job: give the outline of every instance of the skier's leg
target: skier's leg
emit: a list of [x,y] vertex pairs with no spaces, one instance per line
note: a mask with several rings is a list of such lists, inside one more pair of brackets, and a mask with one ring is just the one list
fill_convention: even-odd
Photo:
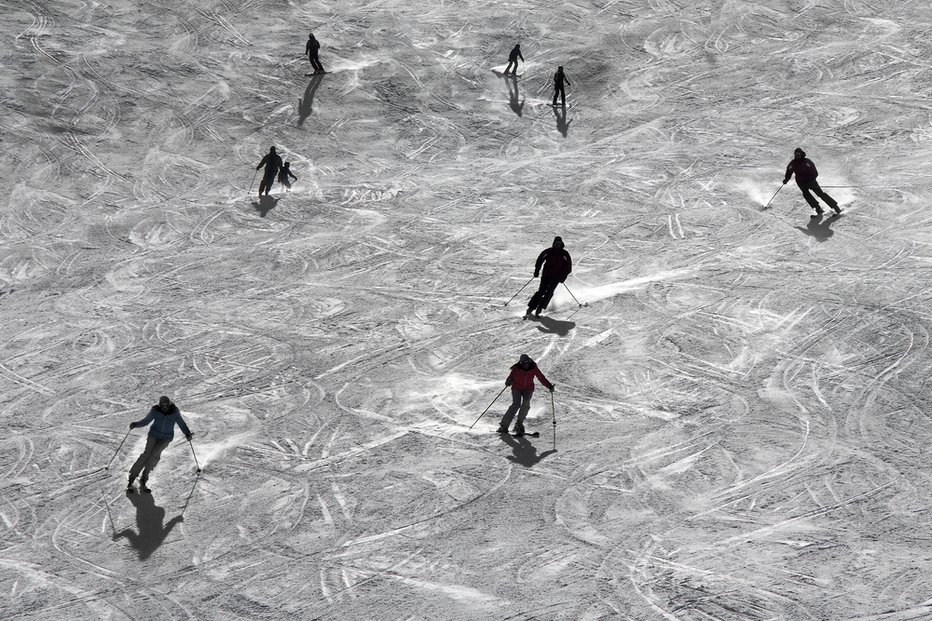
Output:
[[543,310],[547,308],[555,292],[556,288],[559,283],[558,279],[548,279],[542,281],[541,288],[541,296],[538,302],[537,308]]
[[521,397],[521,402],[515,425],[515,434],[523,434],[525,430],[524,426],[524,422],[529,412],[531,398],[533,394],[533,391],[525,391],[520,393]]
[[147,462],[157,441],[152,435],[147,438],[146,446],[142,454],[137,459],[131,467],[129,474],[130,484],[137,478]]
[[[517,65],[511,61],[510,60],[504,71],[504,74],[508,74],[512,69],[513,64]],[[516,67],[515,65],[515,69],[516,71]]]
[[145,469],[143,470],[141,482],[144,484],[147,480],[151,471],[153,471],[158,464],[162,453],[169,444],[170,440],[159,439],[154,442],[145,465]]
[[810,186],[808,185],[805,186],[801,185],[800,186],[803,196],[809,205],[819,213],[823,212],[821,206],[815,198],[810,191]]
[[512,403],[506,411],[500,422],[499,428],[499,432],[507,432],[508,429],[513,419],[521,404],[522,392],[512,387]]
[[529,314],[533,312],[538,306],[544,290],[544,281],[542,280],[539,288],[537,292],[536,291],[530,300],[529,299],[527,313]]
[[830,207],[837,212],[840,212],[837,202],[821,188],[817,182],[813,181],[809,188]]

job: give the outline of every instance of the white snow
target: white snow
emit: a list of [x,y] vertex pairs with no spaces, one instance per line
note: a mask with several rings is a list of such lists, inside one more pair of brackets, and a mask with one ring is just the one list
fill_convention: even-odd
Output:
[[[932,265],[932,125],[929,2],[686,2],[681,0],[562,2],[335,2],[7,0],[0,11],[1,184],[8,198],[0,214],[0,414],[0,616],[4,619],[433,619],[932,620],[932,514],[928,268]],[[124,496],[125,474],[144,444],[144,431],[133,430],[107,470],[130,422],[141,418],[162,393],[172,396],[189,418],[202,474],[179,433],[150,481],[153,496]],[[536,358],[557,392],[536,392],[528,421],[542,436],[521,440],[492,433],[511,397],[505,392],[471,431],[521,352]],[[520,320],[534,282],[507,306],[556,234],[565,239],[576,269],[539,322]],[[785,165],[798,145],[818,164],[821,183],[846,209],[841,218],[814,220],[793,181],[781,188]],[[289,192],[258,201],[255,165],[274,144],[298,178]],[[308,31],[319,37],[326,75],[312,77],[303,50]],[[570,81],[566,114],[549,106],[557,64]],[[528,60],[515,83],[497,76],[516,42]]]

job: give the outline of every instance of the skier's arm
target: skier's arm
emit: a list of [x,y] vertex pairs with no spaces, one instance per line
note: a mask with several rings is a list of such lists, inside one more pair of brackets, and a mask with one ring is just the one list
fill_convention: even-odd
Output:
[[256,168],[256,170],[257,170],[261,169],[263,165],[267,162],[268,156],[269,155],[265,155],[262,159]]
[[289,170],[288,173],[288,175],[295,180],[299,179]]
[[177,423],[179,427],[185,436],[189,439],[193,435],[188,427],[181,414],[178,410],[177,417]]
[[783,182],[785,184],[789,181],[793,173],[793,171],[792,162],[787,165],[785,176]]
[[151,423],[154,418],[155,414],[155,408],[153,407],[145,417],[141,420],[130,423],[131,428],[143,427]]
[[547,379],[540,370],[539,368],[535,368],[534,373],[538,380],[548,389],[553,390],[554,386]]
[[518,56],[522,62],[525,62],[523,56],[519,50],[518,55]]
[[516,370],[512,369],[509,374],[505,381],[505,385],[510,387],[513,383],[513,376]]
[[565,272],[563,278],[561,282],[565,281],[566,278],[571,274],[572,270],[572,261],[571,256],[567,251],[565,254]]
[[544,249],[546,250],[542,251],[536,261],[535,266],[534,277],[538,277],[540,272],[541,267],[543,263],[547,257],[549,249]]

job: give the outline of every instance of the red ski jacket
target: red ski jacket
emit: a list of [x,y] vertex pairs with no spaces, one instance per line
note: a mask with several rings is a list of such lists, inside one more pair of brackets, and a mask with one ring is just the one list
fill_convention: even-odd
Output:
[[520,364],[516,364],[511,367],[511,371],[506,382],[514,389],[524,392],[534,390],[534,378],[536,377],[543,385],[549,389],[553,386],[546,378],[534,363],[527,371],[521,367]]

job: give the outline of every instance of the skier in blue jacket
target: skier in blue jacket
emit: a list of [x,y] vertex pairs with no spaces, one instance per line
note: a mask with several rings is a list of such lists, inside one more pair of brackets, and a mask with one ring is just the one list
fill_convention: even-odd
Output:
[[127,491],[132,491],[134,482],[141,471],[140,492],[150,492],[147,483],[149,475],[159,462],[161,454],[174,437],[174,426],[177,424],[189,442],[193,435],[184,420],[178,407],[166,396],[161,396],[157,405],[153,406],[147,415],[142,420],[129,423],[130,429],[151,425],[149,432],[145,449],[130,469]]

